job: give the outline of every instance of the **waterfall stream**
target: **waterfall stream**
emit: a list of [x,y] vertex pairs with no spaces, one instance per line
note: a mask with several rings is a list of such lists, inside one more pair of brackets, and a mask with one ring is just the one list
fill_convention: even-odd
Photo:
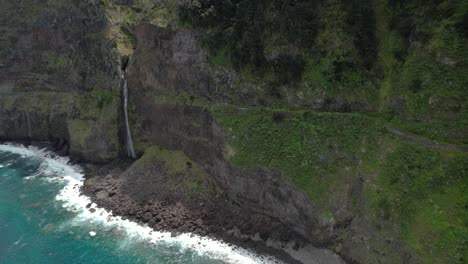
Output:
[[29,113],[27,112],[25,112],[26,123],[27,127],[27,135],[28,139],[31,139],[32,137],[31,122],[30,123]]
[[128,114],[128,86],[127,73],[128,72],[124,71],[123,78],[123,111],[124,115],[125,135],[125,145],[127,152],[127,156],[135,159],[136,158],[136,154],[134,148],[132,139],[130,129]]

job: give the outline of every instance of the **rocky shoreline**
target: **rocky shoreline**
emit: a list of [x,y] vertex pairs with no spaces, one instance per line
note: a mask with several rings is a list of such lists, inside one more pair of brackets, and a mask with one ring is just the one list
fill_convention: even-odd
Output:
[[[285,225],[269,217],[254,213],[229,199],[225,194],[219,193],[214,196],[187,199],[187,194],[164,192],[164,188],[157,185],[145,185],[144,181],[133,184],[132,180],[138,177],[128,172],[135,161],[128,159],[117,159],[109,163],[101,164],[83,162],[77,157],[70,157],[70,164],[78,164],[85,170],[85,181],[80,191],[100,207],[110,210],[115,215],[150,227],[157,231],[171,232],[174,236],[181,233],[190,233],[223,241],[229,245],[251,250],[257,254],[271,256],[284,263],[298,264],[335,263],[340,264],[345,263],[338,255],[327,249],[320,249],[309,243],[298,234],[292,231]],[[39,142],[27,140],[20,140],[15,142],[27,146],[35,146],[39,148],[45,148],[59,156],[66,156],[59,143]],[[154,171],[150,171],[145,175],[139,175],[139,177],[147,177],[159,174]],[[87,208],[92,214],[95,209],[89,203]],[[135,197],[132,193],[142,193],[145,195]],[[155,191],[148,195],[145,189]],[[0,144],[7,143],[0,140]]]
[[[142,224],[146,224],[157,231],[164,231],[173,233],[175,235],[181,233],[190,233],[222,240],[229,244],[253,250],[257,253],[270,255],[286,263],[301,263],[290,256],[284,251],[268,247],[262,242],[253,240],[245,237],[235,236],[235,231],[225,228],[236,225],[235,219],[232,215],[228,215],[226,210],[219,210],[216,214],[216,207],[212,205],[198,204],[198,206],[190,205],[190,208],[178,201],[170,201],[170,199],[145,201],[135,201],[129,195],[122,191],[122,183],[124,182],[121,177],[124,167],[129,165],[129,161],[119,162],[119,166],[109,170],[109,164],[103,167],[87,164],[81,164],[86,170],[86,179],[81,192],[91,198],[94,203],[101,207],[112,210],[113,214],[121,216],[125,219],[129,219]],[[97,176],[106,171],[107,175],[103,177]],[[294,248],[299,249],[299,244]]]
[[[271,219],[257,215],[252,214],[246,210],[237,207],[224,197],[218,197],[218,201],[204,203],[197,201],[188,204],[177,200],[176,195],[172,197],[161,197],[154,199],[147,199],[135,200],[125,190],[126,175],[124,170],[130,166],[131,161],[117,160],[109,164],[105,165],[80,164],[86,169],[86,179],[82,189],[83,194],[89,196],[94,203],[101,207],[111,210],[115,214],[142,224],[146,224],[155,230],[170,232],[175,235],[181,233],[190,233],[221,240],[231,245],[249,249],[259,254],[270,255],[285,263],[345,263],[337,255],[328,250],[314,248],[298,235],[292,232],[285,226]],[[133,186],[138,189],[143,186]]]

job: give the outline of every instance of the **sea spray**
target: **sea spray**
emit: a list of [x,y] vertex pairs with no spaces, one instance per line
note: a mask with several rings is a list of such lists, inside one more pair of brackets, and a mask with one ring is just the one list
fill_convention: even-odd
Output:
[[[214,259],[218,259],[228,263],[279,263],[274,258],[263,256],[259,256],[247,250],[241,248],[228,246],[227,244],[210,238],[197,236],[189,233],[173,236],[168,232],[158,232],[145,225],[141,225],[135,222],[124,220],[118,216],[114,216],[111,212],[99,207],[90,200],[90,198],[80,194],[80,189],[83,184],[84,179],[82,169],[78,166],[72,166],[68,165],[68,158],[61,157],[57,157],[48,151],[34,147],[27,148],[22,146],[8,144],[10,145],[0,145],[0,151],[15,153],[24,157],[40,157],[41,161],[39,169],[40,173],[35,174],[29,177],[30,180],[40,175],[52,175],[52,177],[39,177],[43,180],[53,182],[59,182],[64,186],[56,196],[56,200],[60,202],[61,206],[74,215],[70,220],[63,222],[59,228],[64,230],[68,230],[73,227],[81,227],[86,226],[95,228],[87,234],[92,239],[99,239],[100,234],[112,232],[116,230],[125,234],[126,240],[121,242],[123,247],[133,243],[148,243],[156,245],[167,245],[176,247],[182,253],[188,250],[193,251],[200,255],[204,255]],[[86,207],[91,204],[90,208]]]

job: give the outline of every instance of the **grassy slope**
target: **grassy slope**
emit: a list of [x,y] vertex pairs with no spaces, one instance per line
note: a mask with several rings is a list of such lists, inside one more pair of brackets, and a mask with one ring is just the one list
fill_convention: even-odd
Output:
[[378,133],[382,128],[367,118],[356,114],[344,114],[318,113],[306,111],[285,112],[262,109],[253,109],[243,113],[234,108],[228,108],[214,112],[216,117],[227,131],[232,132],[232,143],[236,154],[231,158],[235,164],[246,167],[253,167],[258,165],[279,168],[291,182],[304,190],[310,198],[316,201],[326,202],[328,193],[326,188],[334,182],[339,182],[342,173],[341,168],[350,170],[356,166],[351,154],[359,152],[362,142],[368,139],[367,135],[374,131]]
[[[375,225],[388,225],[397,224],[401,231],[399,239],[405,240],[405,248],[417,254],[413,261],[425,263],[463,263],[467,258],[466,242],[468,217],[466,210],[468,196],[467,192],[468,154],[459,152],[435,151],[406,141],[391,139],[387,137],[385,147],[380,150],[381,154],[385,153],[383,158],[374,163],[372,158],[364,164],[366,175],[378,175],[377,179],[373,180],[366,190]],[[390,146],[390,151],[386,148]]]
[[320,113],[305,111],[287,112],[264,109],[239,110],[233,107],[223,107],[214,111],[216,118],[231,136],[231,161],[238,166],[249,168],[260,165],[275,168],[282,172],[286,180],[303,190],[313,202],[319,205],[325,218],[333,219],[334,207],[333,196],[345,191],[350,181],[359,173],[365,180],[366,206],[372,217],[374,225],[386,230],[396,223],[400,232],[399,237],[390,238],[405,240],[405,248],[414,253],[424,264],[438,259],[440,263],[462,263],[466,258],[466,241],[468,216],[465,211],[468,198],[468,154],[459,152],[446,152],[431,150],[388,134],[383,130],[386,120],[355,114]]
[[[195,199],[197,197],[211,197],[222,191],[213,178],[208,175],[199,165],[191,160],[181,151],[173,151],[162,148],[158,146],[148,146],[145,151],[142,157],[133,163],[129,170],[130,172],[135,174],[151,172],[151,166],[158,162],[163,162],[164,166],[164,170],[161,174],[167,174],[163,177],[164,190],[167,192],[185,192],[191,199]],[[184,177],[180,177],[180,175],[184,175]]]

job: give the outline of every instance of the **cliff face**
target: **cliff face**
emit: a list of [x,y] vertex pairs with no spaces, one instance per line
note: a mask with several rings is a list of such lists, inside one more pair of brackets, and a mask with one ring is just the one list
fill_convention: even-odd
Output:
[[[301,191],[281,182],[280,174],[267,168],[260,168],[253,170],[244,170],[231,165],[226,159],[225,149],[228,137],[217,123],[208,107],[188,105],[183,103],[171,102],[175,98],[185,99],[175,95],[184,93],[201,98],[215,97],[217,93],[208,89],[214,85],[210,81],[204,55],[192,31],[184,30],[174,31],[147,25],[138,25],[135,30],[138,45],[129,65],[129,83],[132,88],[133,122],[134,133],[136,144],[142,152],[147,145],[157,145],[170,150],[181,150],[192,160],[198,164],[215,179],[230,198],[253,212],[269,216],[291,227],[295,231],[319,244],[325,243],[330,236],[326,224],[321,221],[317,209],[310,203]],[[188,104],[191,98],[185,98]]]
[[56,143],[59,148],[79,159],[101,162],[116,158],[119,151],[119,109],[120,102],[119,93],[120,75],[119,60],[110,40],[105,37],[107,21],[100,1],[2,1],[2,25],[0,73],[0,97],[0,138],[11,140],[50,140]]
[[[426,7],[420,16],[411,16],[414,2],[374,1],[366,8],[354,1],[296,1],[283,6],[281,1],[220,5],[217,1],[130,1],[14,1],[0,0],[0,140],[50,140],[59,151],[77,160],[105,163],[124,156],[121,104],[122,67],[126,67],[128,78],[130,127],[139,159],[126,171],[120,173],[118,185],[108,184],[103,176],[90,179],[88,186],[117,187],[128,208],[155,201],[170,201],[172,207],[179,201],[205,222],[213,222],[220,233],[237,227],[249,235],[260,234],[261,239],[296,239],[331,249],[353,263],[427,263],[437,259],[446,263],[464,263],[465,214],[468,158],[464,146],[467,136],[465,72],[466,37],[459,24],[466,20],[466,6],[446,1]],[[120,206],[108,193],[91,193],[107,207]],[[280,9],[291,15],[292,21],[281,19],[274,15]],[[442,16],[429,16],[435,10],[447,12]],[[223,222],[223,216],[237,220]],[[409,21],[396,18],[413,17]],[[361,20],[352,20],[354,13]]]

